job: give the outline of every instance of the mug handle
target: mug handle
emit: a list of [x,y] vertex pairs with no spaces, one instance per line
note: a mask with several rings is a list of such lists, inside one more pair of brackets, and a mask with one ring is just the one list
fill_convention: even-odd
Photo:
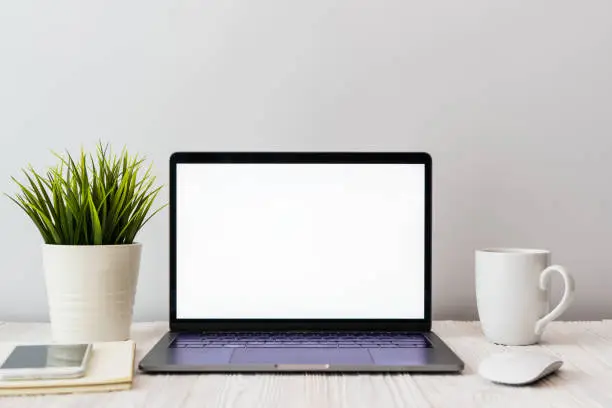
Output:
[[547,290],[548,281],[552,273],[556,271],[563,277],[565,286],[562,298],[558,305],[549,313],[537,321],[535,325],[535,332],[538,336],[542,334],[546,325],[561,315],[569,306],[573,300],[575,289],[575,283],[573,278],[564,267],[557,265],[552,265],[543,270],[540,276],[540,290]]

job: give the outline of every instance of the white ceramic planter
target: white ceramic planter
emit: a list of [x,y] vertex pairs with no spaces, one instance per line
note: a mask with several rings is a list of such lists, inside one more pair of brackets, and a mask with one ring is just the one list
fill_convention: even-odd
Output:
[[141,256],[142,245],[137,243],[129,245],[103,245],[81,246],[43,245],[43,263],[50,314],[53,341],[63,343],[113,341],[125,340],[129,338],[133,307]]

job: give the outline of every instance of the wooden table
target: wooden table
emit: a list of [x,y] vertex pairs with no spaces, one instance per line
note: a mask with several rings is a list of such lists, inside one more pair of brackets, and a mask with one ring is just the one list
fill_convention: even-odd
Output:
[[[277,407],[281,408],[304,407],[322,408],[327,407],[448,407],[452,408],[485,407],[612,407],[612,321],[552,323],[546,330],[541,346],[530,346],[521,349],[538,349],[560,356],[565,362],[559,374],[548,378],[530,387],[510,387],[492,384],[475,374],[480,361],[487,356],[504,348],[487,342],[482,336],[478,322],[434,322],[434,329],[467,364],[462,375],[423,374],[419,375],[303,375],[299,374],[283,375],[137,375],[132,391],[92,394],[23,397],[0,397],[0,407],[117,407]],[[0,323],[0,341],[49,341],[49,324],[29,323]],[[137,343],[138,361],[167,329],[167,322],[136,323],[133,328],[133,338]]]

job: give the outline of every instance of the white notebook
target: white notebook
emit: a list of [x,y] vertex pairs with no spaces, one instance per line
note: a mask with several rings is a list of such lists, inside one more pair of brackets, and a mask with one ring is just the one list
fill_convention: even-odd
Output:
[[[135,345],[133,341],[97,343],[93,344],[93,351],[84,377],[71,379],[0,381],[0,395],[52,394],[90,392],[100,392],[131,389],[134,369]],[[0,343],[0,364],[8,357],[16,344],[12,343]]]

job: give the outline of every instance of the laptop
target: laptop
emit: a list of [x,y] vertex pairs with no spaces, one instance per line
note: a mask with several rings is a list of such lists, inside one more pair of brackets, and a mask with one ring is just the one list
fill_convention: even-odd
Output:
[[184,152],[171,155],[170,166],[170,329],[140,362],[139,369],[148,372],[461,372],[464,364],[431,329],[431,157],[425,153]]

